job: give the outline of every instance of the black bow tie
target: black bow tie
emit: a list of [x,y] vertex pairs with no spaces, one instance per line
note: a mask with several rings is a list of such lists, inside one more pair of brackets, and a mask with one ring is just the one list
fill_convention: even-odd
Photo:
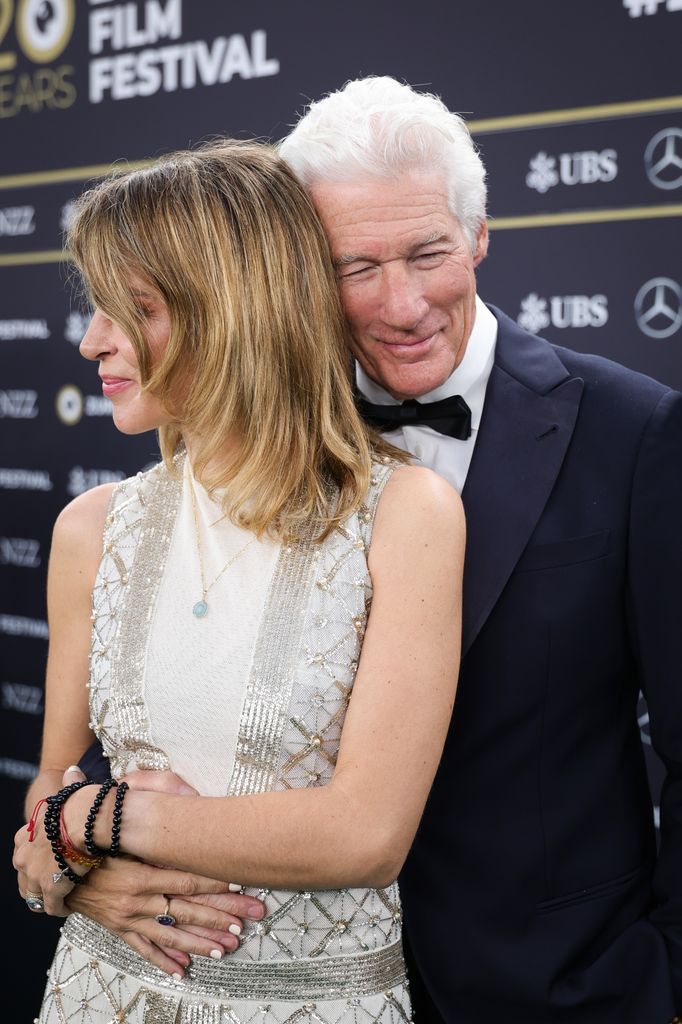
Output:
[[435,402],[421,403],[414,399],[407,400],[398,405],[374,405],[359,395],[357,399],[358,409],[365,420],[380,430],[394,430],[407,425],[423,425],[445,435],[465,441],[471,435],[471,410],[463,398],[458,394]]

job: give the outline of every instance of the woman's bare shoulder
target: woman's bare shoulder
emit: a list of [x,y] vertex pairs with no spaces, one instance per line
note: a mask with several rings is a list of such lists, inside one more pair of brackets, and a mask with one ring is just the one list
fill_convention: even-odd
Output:
[[404,465],[395,469],[387,482],[379,504],[379,509],[386,515],[406,516],[408,512],[413,516],[437,521],[442,517],[445,522],[450,521],[454,515],[457,520],[463,519],[463,510],[461,498],[457,492],[445,479],[429,468],[420,466]]
[[113,491],[117,485],[113,483],[106,483],[86,491],[79,495],[63,508],[56,520],[53,533],[53,552],[72,553],[76,552],[82,557],[100,557],[106,516]]
[[465,520],[461,498],[452,486],[435,472],[425,467],[407,465],[395,469],[385,486],[378,505],[372,541],[372,547],[375,560],[385,546],[406,548],[423,541],[446,546],[453,544],[457,547],[463,545],[465,534]]

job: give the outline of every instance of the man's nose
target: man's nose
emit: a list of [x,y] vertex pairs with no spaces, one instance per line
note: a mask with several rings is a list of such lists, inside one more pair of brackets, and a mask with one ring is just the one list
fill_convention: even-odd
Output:
[[390,264],[385,264],[382,270],[381,293],[381,316],[384,323],[396,329],[407,331],[414,330],[425,317],[429,309],[429,305],[424,295],[418,275],[410,273],[410,268],[400,260]]
[[111,354],[115,348],[112,333],[112,323],[97,308],[91,319],[85,334],[82,339],[79,348],[80,353],[85,359],[98,360],[107,354]]

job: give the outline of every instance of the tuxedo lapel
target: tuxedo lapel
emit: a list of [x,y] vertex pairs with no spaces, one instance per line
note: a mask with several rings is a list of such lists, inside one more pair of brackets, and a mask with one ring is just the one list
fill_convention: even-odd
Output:
[[465,562],[462,654],[466,654],[502,592],[543,511],[560,470],[575,424],[583,388],[582,379],[571,377],[550,344],[520,330],[508,317],[493,308],[499,326],[495,362],[488,384],[480,428],[462,496],[467,520],[467,550]]

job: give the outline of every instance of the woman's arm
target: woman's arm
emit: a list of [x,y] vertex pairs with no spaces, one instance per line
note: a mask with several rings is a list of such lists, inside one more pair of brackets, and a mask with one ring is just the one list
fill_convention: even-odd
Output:
[[[464,536],[464,521],[460,499],[448,484],[429,470],[409,466],[395,471],[379,504],[370,556],[374,595],[361,658],[343,731],[336,771],[329,786],[229,798],[181,797],[131,790],[125,798],[120,849],[151,863],[162,864],[224,879],[238,878],[243,884],[287,888],[335,888],[343,886],[384,886],[395,879],[411,845],[440,757],[449,722],[458,676]],[[96,790],[89,787],[74,794],[66,804],[66,820],[71,837],[82,846],[84,820]],[[108,848],[114,793],[109,793],[97,819],[94,842]]]
[[[109,484],[85,492],[69,504],[60,514],[54,526],[48,571],[47,601],[50,638],[45,689],[45,712],[39,773],[28,790],[25,806],[27,820],[36,802],[62,787],[62,778],[66,767],[75,764],[92,737],[89,727],[87,680],[91,625],[91,595],[102,551],[102,539],[107,506],[113,486]],[[42,827],[44,807],[38,813],[34,841],[29,845],[25,828],[17,832],[14,864],[18,871],[19,891],[37,891],[35,878],[56,867]],[[64,878],[58,886],[43,887],[46,910],[50,913],[65,915],[63,899],[70,886]]]
[[75,763],[92,740],[89,722],[87,685],[91,627],[91,596],[101,555],[104,522],[113,484],[106,484],[83,493],[66,506],[57,518],[53,533],[47,580],[47,600],[50,637],[45,688],[45,712],[39,773],[28,790],[25,807],[27,819],[37,799],[60,788],[64,769]]
[[[55,885],[51,875],[58,869],[43,830],[44,805],[39,812],[33,843],[24,825],[16,834],[14,860],[20,893],[42,893],[47,913],[62,916],[77,908],[118,933],[133,947],[168,972],[181,971],[188,961],[188,952],[209,955],[212,949],[234,949],[238,942],[228,929],[242,925],[236,914],[263,916],[259,902],[229,891],[228,883],[186,874],[169,873],[125,859],[97,869],[92,879],[76,887],[64,877]],[[113,485],[105,485],[81,494],[62,511],[54,527],[48,574],[48,612],[50,639],[46,680],[46,702],[40,769],[28,792],[26,800],[26,819],[38,800],[61,789],[65,768],[74,764],[91,741],[87,689],[91,627],[91,596],[101,556],[105,517]],[[165,903],[162,891],[181,897],[174,903],[180,927],[173,929],[172,941],[178,948],[167,956],[161,947],[169,932],[153,920]],[[156,784],[163,785],[166,773],[153,773]],[[85,869],[71,863],[77,874],[83,874]]]

